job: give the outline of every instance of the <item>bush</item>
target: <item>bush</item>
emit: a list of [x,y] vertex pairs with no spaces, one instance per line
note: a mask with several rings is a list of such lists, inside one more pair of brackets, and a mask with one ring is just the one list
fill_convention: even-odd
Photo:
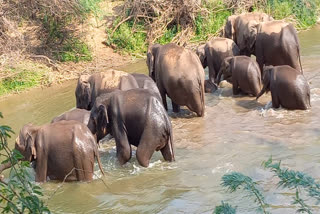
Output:
[[[107,30],[108,34],[108,39],[107,44],[111,45],[111,43],[115,45],[117,49],[132,53],[142,53],[146,51],[146,33],[144,32],[144,28],[143,24],[139,23],[135,25],[135,28],[133,28],[133,23],[131,20],[130,22],[126,22],[120,25],[120,27],[114,32],[112,36],[110,36],[111,34],[111,30],[109,29]],[[116,25],[116,21],[114,25]]]
[[[279,180],[277,186],[279,188],[287,188],[295,193],[291,204],[297,206],[297,212],[301,213],[305,213],[312,214],[312,206],[309,206],[306,202],[307,200],[302,198],[301,195],[308,195],[309,199],[315,199],[318,204],[320,201],[320,183],[315,181],[315,179],[308,175],[302,172],[296,171],[281,167],[281,162],[274,163],[271,157],[267,161],[262,163],[263,167],[269,170],[274,173]],[[262,192],[260,191],[261,187],[249,177],[238,172],[232,172],[224,175],[223,174],[221,186],[228,188],[226,189],[231,193],[241,189],[246,191],[250,197],[254,199],[254,203],[257,205],[257,211],[265,214],[270,213],[268,210],[269,205],[266,203]],[[214,213],[228,213],[231,211],[231,213],[236,213],[235,210],[237,208],[232,208],[229,204],[222,202],[222,205],[216,207]],[[227,210],[229,212],[225,212],[223,212]]]

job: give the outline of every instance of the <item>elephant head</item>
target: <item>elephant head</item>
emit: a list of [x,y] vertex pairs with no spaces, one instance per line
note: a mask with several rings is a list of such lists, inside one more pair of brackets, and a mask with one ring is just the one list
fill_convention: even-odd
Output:
[[206,51],[205,52],[206,46],[206,44],[204,44],[199,46],[198,46],[196,50],[196,54],[197,54],[204,69],[205,68],[207,67],[207,58],[205,53]]
[[20,131],[19,135],[16,139],[15,144],[15,149],[19,151],[24,157],[25,159],[23,160],[31,162],[37,158],[36,145],[36,137],[38,129],[31,124],[25,124]]
[[90,110],[91,98],[91,87],[89,81],[90,75],[81,75],[78,80],[78,83],[75,91],[76,101],[76,106],[77,108]]
[[259,24],[257,21],[253,20],[247,23],[243,34],[243,41],[239,41],[239,47],[242,52],[242,54],[249,56],[255,53],[255,47],[256,39],[258,32]]
[[225,58],[223,62],[221,64],[220,69],[218,73],[216,81],[218,86],[221,80],[221,76],[223,75],[223,79],[226,80],[231,78],[232,76],[232,70],[230,65],[232,60],[233,60],[233,57],[229,57]]
[[147,61],[146,61],[148,68],[149,72],[149,76],[155,81],[155,60],[157,56],[158,50],[161,46],[160,44],[152,44],[154,45],[150,45],[147,52]]
[[263,87],[259,94],[257,95],[256,100],[265,93],[268,93],[270,90],[270,85],[271,77],[273,74],[273,68],[275,68],[271,65],[269,66],[264,66],[263,69],[263,76],[262,80],[263,84]]
[[91,108],[90,118],[88,124],[88,128],[91,130],[92,134],[96,134],[97,138],[97,142],[98,142],[109,133],[110,133],[111,129],[110,126],[110,122],[108,114],[108,110],[107,110],[109,105],[111,96],[117,91],[101,95],[97,98],[92,109]]
[[226,24],[224,28],[224,37],[227,38],[234,40],[235,40],[235,32],[234,27],[235,21],[238,16],[236,15],[231,15],[233,16],[229,16],[227,20]]

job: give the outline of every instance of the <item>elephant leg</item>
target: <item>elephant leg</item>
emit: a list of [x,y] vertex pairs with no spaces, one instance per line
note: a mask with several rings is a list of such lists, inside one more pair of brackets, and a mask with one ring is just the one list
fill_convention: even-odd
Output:
[[117,121],[113,121],[113,125],[112,132],[114,136],[116,144],[117,156],[117,158],[120,164],[122,165],[129,161],[131,157],[132,153],[131,146],[129,143],[126,132],[124,129],[125,127],[125,125],[121,123],[121,124],[116,120]]
[[167,102],[166,98],[166,94],[165,90],[161,87],[158,86],[159,91],[161,95],[162,100],[164,108],[166,109],[167,112],[168,110]]
[[276,93],[272,93],[271,91],[272,100],[272,104],[273,108],[279,108],[280,106],[279,98],[278,97]]
[[232,91],[233,89],[233,95],[238,95],[240,92],[238,83],[234,77],[234,76],[233,74],[232,82],[233,86]]
[[156,146],[154,146],[155,138],[152,136],[148,137],[144,136],[142,136],[140,140],[139,144],[137,148],[136,155],[138,161],[140,165],[144,167],[148,167],[149,165],[150,160],[153,154],[156,149]]
[[180,106],[172,101],[172,104],[173,112],[177,113],[180,112]]
[[35,171],[36,171],[35,181],[38,182],[46,182],[47,176],[47,160],[39,155],[38,155],[36,163],[36,167]]
[[170,140],[169,140],[165,146],[160,150],[164,159],[165,160],[170,162],[174,161],[174,155],[172,154],[172,150]]

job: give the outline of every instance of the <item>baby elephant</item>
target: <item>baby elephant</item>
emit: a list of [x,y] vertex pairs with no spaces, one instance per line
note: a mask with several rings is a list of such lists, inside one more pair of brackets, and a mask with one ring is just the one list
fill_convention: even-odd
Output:
[[230,81],[233,85],[233,94],[235,95],[239,94],[240,91],[244,93],[252,95],[257,96],[261,89],[261,72],[257,63],[254,59],[246,56],[236,56],[234,57],[230,57],[226,58],[222,64],[219,72],[217,78],[217,83],[219,84],[222,75],[223,73],[223,79]]
[[298,109],[305,110],[311,107],[310,100],[310,90],[309,85],[303,74],[299,71],[287,65],[280,66],[268,66],[264,67],[263,82],[264,86],[260,93],[257,95],[257,99],[266,92],[271,91],[272,100],[272,104],[274,108],[279,108],[281,104],[281,106],[288,109]]
[[86,125],[88,124],[89,119],[90,115],[90,111],[83,109],[81,109],[75,108],[58,116],[53,119],[52,119],[51,123],[54,123],[63,120],[73,120],[78,121]]
[[133,89],[126,91],[117,91],[99,96],[96,101],[92,109],[88,126],[93,133],[96,133],[99,139],[109,133],[115,138],[117,153],[117,157],[120,163],[123,164],[130,160],[132,154],[131,145],[137,146],[136,156],[138,161],[141,166],[147,167],[154,152],[160,150],[163,156],[166,161],[174,161],[174,156],[172,136],[172,129],[170,120],[161,102],[149,90],[143,89]]
[[98,164],[101,171],[103,173],[96,142],[93,136],[87,126],[77,121],[60,121],[58,122],[41,126],[34,126],[30,124],[24,125],[20,131],[15,143],[15,147],[24,157],[26,161],[35,162],[34,168],[36,173],[35,180],[37,182],[44,182],[47,180],[47,176],[52,180],[58,180],[63,181],[66,176],[66,181],[91,181],[93,178],[95,157],[97,158]]

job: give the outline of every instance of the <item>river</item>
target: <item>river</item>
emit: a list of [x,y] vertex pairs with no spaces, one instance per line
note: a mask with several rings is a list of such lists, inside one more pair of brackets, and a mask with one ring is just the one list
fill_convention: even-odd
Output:
[[[122,167],[117,163],[115,145],[113,140],[103,144],[99,151],[106,175],[102,180],[96,163],[95,180],[90,183],[81,182],[60,184],[56,182],[49,182],[41,185],[44,189],[48,204],[53,213],[212,213],[215,206],[220,204],[222,200],[238,206],[237,213],[255,213],[253,201],[242,190],[232,194],[226,192],[220,185],[222,176],[226,173],[233,171],[238,171],[250,176],[259,183],[272,213],[294,213],[295,207],[290,205],[294,192],[287,189],[276,189],[277,181],[271,172],[264,170],[261,166],[262,161],[267,160],[272,154],[273,160],[282,160],[282,166],[305,172],[320,180],[320,44],[320,27],[299,33],[303,68],[306,78],[310,81],[312,109],[305,111],[289,111],[282,109],[273,110],[270,106],[270,94],[262,96],[257,103],[254,97],[233,97],[230,86],[220,89],[213,94],[206,94],[206,112],[204,118],[193,117],[184,109],[181,114],[176,115],[170,111],[173,127],[176,163],[165,163],[159,151],[155,153],[148,168],[143,168],[138,165],[134,154],[130,162]],[[42,124],[47,123],[55,116],[75,106],[75,99],[74,92],[77,81],[70,81],[60,85],[56,85],[49,88],[40,88],[8,97],[0,102],[0,110],[4,116],[0,123],[11,126],[16,132],[10,142],[13,147],[13,140],[23,124],[30,122],[34,124]],[[130,72],[148,73],[144,60],[121,69]],[[315,211],[320,212],[320,206],[314,206]]]

